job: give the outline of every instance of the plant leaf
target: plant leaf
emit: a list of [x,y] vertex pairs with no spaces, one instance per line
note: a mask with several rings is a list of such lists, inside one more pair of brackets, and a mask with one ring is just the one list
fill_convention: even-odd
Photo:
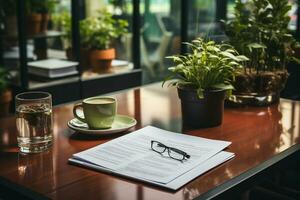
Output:
[[220,84],[216,84],[211,87],[213,88],[225,90],[231,90],[235,88],[231,85],[227,85],[222,83]]

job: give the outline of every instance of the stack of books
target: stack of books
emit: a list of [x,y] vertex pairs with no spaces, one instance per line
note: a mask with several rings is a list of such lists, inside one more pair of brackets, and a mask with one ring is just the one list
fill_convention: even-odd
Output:
[[59,78],[73,75],[78,74],[77,67],[78,66],[78,62],[69,61],[65,60],[53,59],[45,59],[47,60],[42,60],[31,62],[28,63],[28,73],[35,76],[53,79],[54,78]]

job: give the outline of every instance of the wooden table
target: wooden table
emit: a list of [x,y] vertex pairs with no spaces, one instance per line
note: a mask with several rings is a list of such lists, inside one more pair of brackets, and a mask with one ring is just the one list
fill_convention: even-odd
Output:
[[89,137],[75,133],[67,127],[67,122],[73,117],[72,112],[73,103],[62,105],[54,108],[54,144],[52,149],[47,152],[30,155],[19,154],[16,144],[16,129],[14,117],[1,118],[0,127],[0,141],[1,145],[0,168],[1,183],[0,194],[7,193],[17,195],[16,191],[24,197],[38,198],[47,197],[53,199],[120,199],[124,200],[145,199],[188,199],[195,198],[204,199],[212,197],[230,188],[293,153],[299,149],[300,119],[300,103],[292,101],[281,99],[280,104],[276,104],[269,107],[255,108],[225,108],[223,125],[214,128],[191,130],[182,127],[180,105],[175,88],[161,88],[161,84],[154,84],[137,89],[133,89],[113,94],[118,100],[118,112],[136,118],[138,123],[131,131],[149,125],[157,126],[164,129],[207,138],[232,141],[231,145],[227,150],[236,154],[235,158],[219,166],[190,182],[177,191],[172,192],[138,182],[68,164],[68,160],[73,154],[110,140],[120,135],[101,137]]

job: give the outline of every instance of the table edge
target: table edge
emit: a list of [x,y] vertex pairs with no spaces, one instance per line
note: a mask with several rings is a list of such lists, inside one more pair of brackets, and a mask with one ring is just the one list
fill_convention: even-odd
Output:
[[243,182],[263,171],[291,155],[300,150],[300,144],[296,144],[291,147],[276,155],[271,159],[267,160],[264,162],[252,168],[233,178],[210,190],[195,198],[195,200],[205,200],[214,198],[223,193]]

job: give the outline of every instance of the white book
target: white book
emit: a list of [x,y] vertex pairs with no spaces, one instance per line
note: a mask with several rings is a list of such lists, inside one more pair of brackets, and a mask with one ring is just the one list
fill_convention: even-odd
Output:
[[[76,164],[134,179],[147,182],[156,185],[175,190],[201,174],[222,163],[233,157],[233,153],[221,151],[228,146],[231,142],[217,140],[213,140],[167,131],[152,126],[148,126],[139,130],[97,146],[93,148],[74,154],[69,161]],[[177,148],[189,154],[190,158],[181,162],[170,158],[167,153],[159,154],[151,149],[151,140],[157,140],[167,146]]]
[[31,62],[28,63],[28,71],[29,73],[34,75],[41,76],[49,78],[57,78],[76,74],[78,73],[77,68],[78,62],[69,61],[56,59],[45,59],[47,60],[42,60]]

